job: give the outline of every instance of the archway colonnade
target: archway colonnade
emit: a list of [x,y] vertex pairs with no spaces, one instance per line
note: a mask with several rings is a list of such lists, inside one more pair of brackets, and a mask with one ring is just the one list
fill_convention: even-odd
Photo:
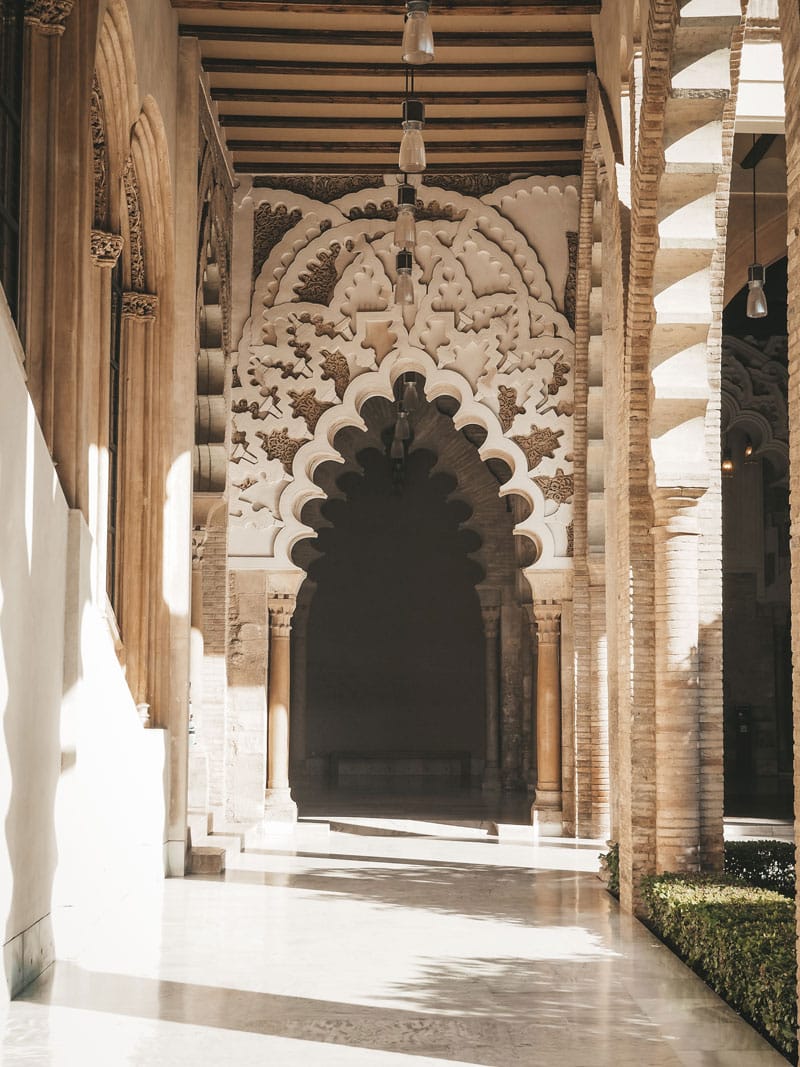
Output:
[[[234,179],[194,38],[179,34],[171,5],[31,0],[26,6],[21,302],[18,326],[27,388],[65,507],[66,649],[51,670],[64,684],[51,719],[78,753],[76,778],[51,771],[44,791],[58,810],[89,810],[106,791],[109,813],[127,811],[123,787],[95,774],[88,722],[113,691],[102,727],[106,763],[131,766],[160,804],[147,835],[152,869],[185,872],[189,809],[208,808],[238,822],[294,817],[289,758],[290,634],[304,572],[293,561],[294,546],[312,534],[302,510],[319,495],[315,470],[338,460],[336,433],[362,424],[360,409],[373,396],[394,402],[396,381],[407,372],[424,378],[427,398],[455,400],[455,429],[481,428],[480,459],[502,462],[509,473],[500,490],[514,511],[520,603],[530,606],[539,643],[535,690],[539,815],[544,828],[620,841],[622,907],[636,912],[640,877],[655,870],[719,868],[723,841],[722,565],[719,455],[724,257],[739,57],[747,30],[739,0],[606,4],[595,18],[596,75],[589,75],[581,178],[508,175],[494,184],[479,174],[419,189],[415,315],[393,306],[392,186]],[[786,93],[789,292],[800,279],[800,102]],[[85,854],[81,832],[127,870],[109,818],[58,833],[62,857]],[[786,86],[800,78],[800,11],[796,0],[779,0]],[[800,311],[789,301],[789,422],[797,419]],[[500,661],[491,644],[502,640],[502,606],[489,594],[482,600],[488,678]],[[503,691],[499,678],[487,687],[487,748],[499,757]],[[792,491],[792,617],[800,617],[799,503]],[[41,921],[23,906],[23,878],[9,906],[9,940]],[[795,745],[800,739],[800,627],[793,627]],[[760,0],[752,17],[777,28],[776,10]],[[156,30],[176,46],[168,61],[152,41]],[[797,436],[790,433],[790,471],[800,470]],[[39,881],[56,879],[53,848]],[[65,909],[75,891],[57,882]]]

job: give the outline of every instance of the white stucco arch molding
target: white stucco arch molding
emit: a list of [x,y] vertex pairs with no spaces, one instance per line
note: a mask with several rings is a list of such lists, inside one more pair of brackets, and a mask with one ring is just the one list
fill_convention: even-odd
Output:
[[532,509],[529,517],[514,528],[515,535],[528,537],[534,544],[537,556],[536,566],[548,570],[558,569],[571,564],[570,560],[557,557],[553,533],[544,521],[545,501],[541,491],[528,475],[527,461],[521,449],[505,437],[495,413],[475,397],[468,381],[456,371],[440,369],[423,350],[409,348],[391,354],[383,360],[378,370],[360,375],[348,387],[340,405],[325,412],[319,419],[314,438],[299,449],[293,461],[292,480],[280,497],[280,520],[282,527],[275,540],[274,548],[275,566],[290,568],[293,547],[302,539],[316,537],[315,531],[301,521],[302,511],[307,502],[326,496],[314,481],[315,470],[324,462],[344,462],[334,443],[335,436],[340,430],[350,426],[367,429],[360,412],[365,402],[376,395],[394,401],[394,382],[404,373],[413,371],[425,377],[425,395],[430,402],[442,397],[454,398],[460,406],[452,419],[457,430],[472,425],[481,426],[487,438],[477,452],[483,461],[495,458],[503,461],[513,474],[498,490],[501,497],[516,494],[522,497]]
[[[473,422],[486,432],[481,457],[502,459],[512,473],[503,493],[520,492],[534,512],[517,530],[532,537],[539,561],[558,559],[568,569],[572,545],[574,331],[559,308],[548,278],[562,274],[569,259],[570,206],[563,206],[558,223],[537,236],[535,221],[525,215],[532,202],[524,184],[514,183],[497,203],[433,188],[421,190],[414,261],[415,307],[399,308],[394,301],[393,191],[368,189],[327,205],[288,190],[273,190],[259,202],[254,219],[254,264],[257,268],[247,318],[234,360],[230,426],[231,555],[276,561],[280,553],[287,560],[298,535],[309,536],[299,519],[303,503],[317,495],[312,473],[320,461],[338,458],[332,441],[342,425],[362,426],[360,410],[369,396],[392,397],[392,381],[405,368],[422,374],[430,398],[446,395],[458,400],[457,427]],[[551,201],[566,197],[565,191],[546,179]]]

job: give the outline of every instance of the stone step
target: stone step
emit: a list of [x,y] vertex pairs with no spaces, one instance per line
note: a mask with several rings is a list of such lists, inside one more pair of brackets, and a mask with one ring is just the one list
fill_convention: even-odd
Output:
[[201,846],[192,846],[190,853],[190,874],[223,874],[226,866],[226,857],[224,848],[199,845]]

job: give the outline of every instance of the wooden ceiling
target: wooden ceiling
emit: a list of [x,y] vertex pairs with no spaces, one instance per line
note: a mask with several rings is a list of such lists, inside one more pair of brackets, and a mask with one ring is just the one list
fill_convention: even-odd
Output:
[[[396,172],[406,72],[400,57],[405,0],[332,2],[260,0],[171,0],[178,13],[182,34],[199,38],[203,62],[236,171],[256,175]],[[574,173],[580,171],[587,73],[595,68],[590,21],[601,3],[558,0],[510,0],[501,4],[478,0],[432,0],[431,14],[437,61],[415,69],[416,95],[426,103],[425,139],[429,174],[457,172]]]

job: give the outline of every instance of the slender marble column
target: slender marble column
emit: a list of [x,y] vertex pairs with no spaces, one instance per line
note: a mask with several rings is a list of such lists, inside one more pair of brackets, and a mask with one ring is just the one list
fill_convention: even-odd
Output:
[[538,779],[532,814],[536,825],[541,832],[560,834],[562,829],[561,725],[560,665],[559,658],[561,605],[553,602],[536,602],[533,609],[537,627],[538,645],[537,686],[537,757]]
[[481,605],[483,619],[485,639],[486,729],[486,754],[482,788],[486,791],[499,790],[500,782],[498,761],[499,751],[499,691],[498,668],[498,641],[500,610],[499,605]]
[[297,605],[293,618],[292,659],[291,667],[293,680],[291,718],[291,743],[290,750],[292,767],[301,773],[305,772],[305,763],[307,756],[306,723],[307,703],[307,636],[310,605],[307,601]]
[[291,796],[289,770],[290,679],[290,642],[291,622],[296,602],[293,594],[278,594],[269,596],[270,647],[269,652],[267,785],[265,800],[265,820],[295,822],[297,817],[297,806]]

